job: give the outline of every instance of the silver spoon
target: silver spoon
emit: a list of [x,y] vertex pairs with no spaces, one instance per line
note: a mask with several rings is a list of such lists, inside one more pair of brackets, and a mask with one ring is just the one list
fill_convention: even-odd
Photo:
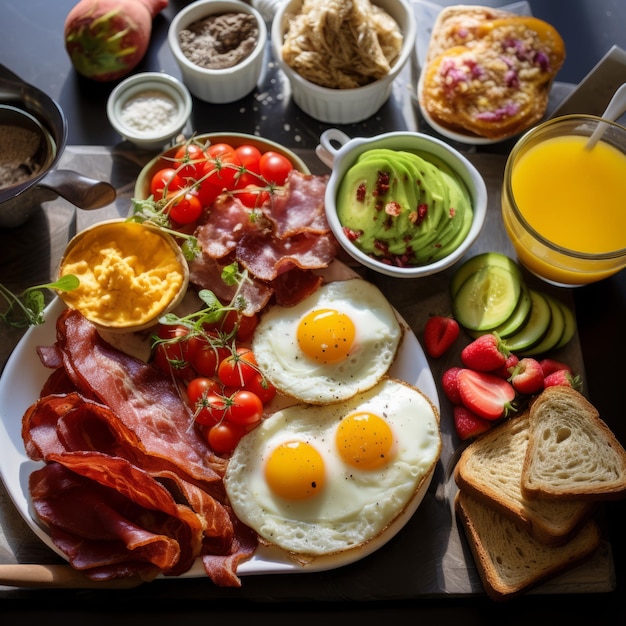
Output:
[[[613,122],[626,112],[626,83],[624,83],[616,91],[604,112],[602,118]],[[585,146],[587,150],[591,150],[598,142],[607,128],[608,124],[601,122],[597,127],[589,139]]]

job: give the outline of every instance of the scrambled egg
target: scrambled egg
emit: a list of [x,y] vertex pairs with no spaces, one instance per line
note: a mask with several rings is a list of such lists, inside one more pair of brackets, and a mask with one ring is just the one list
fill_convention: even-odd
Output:
[[60,275],[73,274],[79,278],[80,286],[75,290],[61,294],[67,305],[78,310],[91,321],[111,328],[128,328],[144,324],[164,312],[180,293],[185,283],[185,270],[184,265],[171,242],[160,233],[140,224],[125,222],[103,223],[78,236],[75,243],[69,246],[60,268]]

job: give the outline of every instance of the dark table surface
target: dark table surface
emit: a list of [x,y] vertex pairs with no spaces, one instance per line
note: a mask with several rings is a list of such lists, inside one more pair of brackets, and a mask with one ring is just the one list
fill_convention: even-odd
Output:
[[[623,597],[626,590],[626,546],[623,535],[626,524],[626,508],[623,501],[608,506],[606,521],[615,560],[616,590],[599,594],[528,595],[504,604],[495,604],[480,593],[461,598],[400,598],[385,602],[321,601],[308,595],[286,602],[241,601],[235,593],[219,601],[195,599],[179,600],[176,592],[177,584],[181,590],[189,581],[172,581],[162,594],[155,585],[154,592],[65,593],[53,590],[39,590],[3,597],[0,606],[3,624],[10,619],[42,619],[48,624],[87,623],[96,625],[105,622],[166,624],[178,620],[224,620],[247,623],[261,619],[280,624],[313,624],[323,620],[377,623],[382,621],[434,623],[483,624],[499,619],[511,624],[552,623],[560,619],[571,624],[582,623],[582,616],[593,613],[618,615],[617,623],[623,623],[626,612]],[[80,77],[74,71],[65,52],[63,42],[63,22],[74,0],[0,0],[0,63],[59,102],[68,120],[68,146],[91,146],[126,151],[136,159],[148,158],[122,142],[106,120],[106,100],[115,83],[97,84]],[[614,277],[573,291],[579,327],[579,340],[586,373],[586,392],[625,446],[626,435],[619,365],[625,345],[626,271]],[[306,154],[317,145],[320,133],[328,127],[304,115],[285,95],[285,84],[270,62],[257,90],[239,102],[226,105],[211,105],[195,100],[191,126],[197,132],[236,131],[261,135]],[[563,34],[568,56],[557,80],[563,83],[576,85],[614,44],[626,49],[626,3],[622,0],[546,0],[530,2],[533,14],[552,23]],[[427,132],[416,111],[396,92],[378,114],[362,123],[342,127],[351,136],[369,136],[382,132],[416,127]],[[181,77],[166,44],[167,28],[175,12],[188,2],[170,0],[170,6],[154,20],[152,43],[145,59],[135,71],[162,71]],[[6,258],[0,250],[0,282],[7,283],[16,280],[7,271]],[[503,144],[489,151],[505,152],[511,145]],[[495,1],[484,4],[499,5],[507,3]]]

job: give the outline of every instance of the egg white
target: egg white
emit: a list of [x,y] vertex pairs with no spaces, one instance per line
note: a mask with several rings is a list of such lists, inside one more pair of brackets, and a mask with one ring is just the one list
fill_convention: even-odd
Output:
[[[403,331],[392,307],[377,287],[359,278],[332,282],[322,286],[310,296],[292,307],[273,306],[264,314],[255,332],[252,347],[259,367],[268,380],[282,393],[303,402],[315,404],[324,404],[344,400],[375,385],[387,372],[393,362],[402,338]],[[322,308],[332,309],[347,315],[356,326],[355,349],[344,362],[327,364],[312,361],[299,347],[297,337],[298,323],[308,313]]]
[[[401,381],[386,377],[374,387],[343,402],[325,406],[298,404],[276,412],[241,440],[229,461],[224,481],[230,503],[237,517],[257,532],[262,539],[291,553],[310,556],[329,555],[358,547],[377,537],[401,514],[433,470],[441,452],[441,441],[438,411],[420,390]],[[264,468],[271,451],[285,441],[304,441],[314,446],[323,457],[326,470],[326,483],[321,493],[307,500],[288,500],[274,494],[265,479]],[[341,418],[355,411],[369,411],[385,418],[392,430],[395,441],[395,453],[388,464],[376,470],[360,470],[343,462],[335,446],[335,432]]]

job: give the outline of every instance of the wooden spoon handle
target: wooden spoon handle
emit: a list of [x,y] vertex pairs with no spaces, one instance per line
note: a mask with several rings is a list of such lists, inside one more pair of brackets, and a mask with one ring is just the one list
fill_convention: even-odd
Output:
[[81,572],[67,565],[17,564],[0,564],[0,585],[16,587],[23,587],[74,588],[131,588],[140,585],[143,581],[137,577],[116,579],[105,581],[94,581],[90,579]]

